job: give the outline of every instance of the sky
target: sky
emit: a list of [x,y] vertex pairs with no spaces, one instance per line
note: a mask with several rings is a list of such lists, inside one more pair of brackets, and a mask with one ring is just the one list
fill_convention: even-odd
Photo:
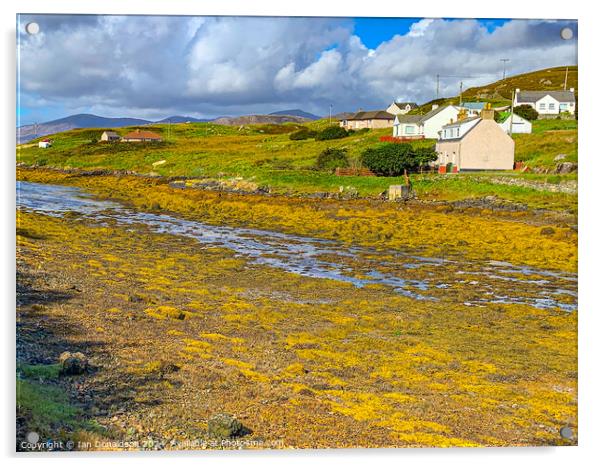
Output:
[[[396,18],[306,18],[49,15],[20,15],[17,26],[18,91],[17,116],[19,125],[47,121],[78,113],[89,113],[109,117],[135,117],[156,120],[175,115],[209,118],[227,115],[261,114],[297,108],[319,115],[327,115],[332,104],[333,113],[385,108],[393,101],[426,102],[435,98],[437,74],[443,76],[440,81],[441,96],[458,95],[461,80],[465,88],[495,81],[502,78],[502,58],[509,58],[505,71],[509,75],[555,66],[577,64],[577,23],[570,21],[531,20]],[[26,34],[25,25],[31,22],[39,23],[40,31],[34,35]],[[574,29],[574,39],[566,41],[559,36],[563,27]]]

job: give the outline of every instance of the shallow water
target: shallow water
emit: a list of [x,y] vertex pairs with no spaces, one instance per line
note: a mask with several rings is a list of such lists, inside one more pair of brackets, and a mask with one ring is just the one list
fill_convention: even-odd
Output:
[[483,263],[423,257],[398,251],[377,251],[371,248],[351,247],[336,241],[305,237],[271,231],[211,225],[168,215],[136,211],[115,202],[96,199],[79,188],[17,181],[17,207],[56,217],[72,212],[102,224],[110,222],[133,228],[141,224],[156,232],[184,236],[196,239],[203,245],[225,247],[254,263],[277,268],[303,276],[347,282],[359,287],[376,284],[392,287],[397,293],[416,299],[461,302],[469,306],[477,306],[489,303],[511,303],[524,304],[543,309],[577,310],[576,296],[577,276],[572,274],[513,265],[506,262],[491,261]]

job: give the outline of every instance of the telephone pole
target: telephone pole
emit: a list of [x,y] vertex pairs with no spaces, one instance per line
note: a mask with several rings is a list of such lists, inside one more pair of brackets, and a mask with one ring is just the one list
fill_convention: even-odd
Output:
[[332,110],[333,106],[331,103],[329,106],[329,124],[333,123],[332,122]]
[[563,89],[566,91],[568,76],[568,65],[565,70],[565,74],[564,85]]
[[502,80],[505,80],[506,76],[506,63],[510,61],[510,59],[508,58],[503,58],[499,60],[503,63],[503,75]]

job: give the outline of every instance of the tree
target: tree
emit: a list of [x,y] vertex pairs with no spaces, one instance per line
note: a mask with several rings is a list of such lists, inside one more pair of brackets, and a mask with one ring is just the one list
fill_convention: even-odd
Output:
[[349,162],[347,157],[347,153],[346,149],[327,148],[319,154],[316,163],[316,167],[318,170],[333,171],[338,167],[345,168],[349,166]]
[[348,136],[348,132],[345,128],[337,126],[329,126],[323,130],[318,133],[315,138],[317,140],[326,140],[339,139]]
[[523,104],[513,108],[515,114],[530,121],[537,120],[539,116],[539,114],[534,108],[529,105]]
[[381,176],[398,176],[404,174],[406,185],[409,186],[410,182],[408,172],[419,168],[437,159],[437,154],[433,148],[422,147],[414,149],[411,144],[405,143],[386,143],[378,146],[366,149],[361,156],[361,162],[374,173]]
[[290,134],[289,137],[290,140],[303,140],[311,138],[315,138],[317,133],[314,131],[307,128],[302,128]]

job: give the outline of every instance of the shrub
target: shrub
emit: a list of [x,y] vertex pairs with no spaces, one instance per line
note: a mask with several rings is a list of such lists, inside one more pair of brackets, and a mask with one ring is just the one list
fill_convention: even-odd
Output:
[[426,147],[414,149],[412,145],[407,143],[386,143],[378,146],[366,149],[361,156],[361,161],[363,165],[371,170],[375,174],[383,176],[399,176],[429,163],[437,159],[435,149]]
[[528,105],[520,105],[516,107],[514,107],[514,113],[530,121],[537,120],[539,116],[539,113],[532,107]]
[[315,138],[317,134],[316,131],[311,130],[307,128],[302,128],[290,134],[289,137],[290,140],[303,140],[313,138]]
[[348,133],[346,129],[338,126],[329,126],[323,130],[318,133],[315,137],[316,140],[329,140],[338,139],[346,137]]
[[347,153],[346,149],[327,148],[319,154],[315,165],[318,170],[330,171],[331,172],[338,168],[345,168],[349,166],[349,162],[347,157]]

